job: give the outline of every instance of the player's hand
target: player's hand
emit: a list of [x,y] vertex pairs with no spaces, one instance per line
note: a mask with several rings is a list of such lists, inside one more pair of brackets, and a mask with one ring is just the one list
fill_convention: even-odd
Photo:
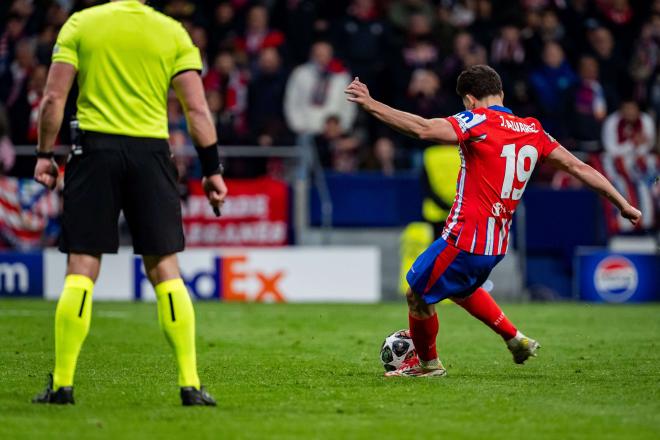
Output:
[[357,76],[345,90],[345,93],[348,101],[356,103],[362,106],[366,110],[368,110],[370,105],[373,101],[373,98],[371,98],[367,85],[362,83]]
[[52,191],[54,189],[57,183],[58,174],[59,174],[57,165],[54,159],[38,158],[35,167],[34,176],[34,180]]
[[218,217],[221,215],[221,210],[228,192],[228,190],[223,178],[219,173],[208,177],[204,177],[202,181],[202,186],[211,206]]
[[641,211],[637,209],[630,205],[628,205],[628,206],[621,210],[621,215],[625,218],[629,220],[632,224],[636,226],[639,222],[641,219],[642,215]]

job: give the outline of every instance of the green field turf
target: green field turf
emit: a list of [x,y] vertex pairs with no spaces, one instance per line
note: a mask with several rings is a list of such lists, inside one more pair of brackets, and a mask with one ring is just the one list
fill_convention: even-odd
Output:
[[446,378],[384,379],[377,355],[383,338],[392,331],[408,326],[403,304],[361,305],[266,305],[209,303],[197,304],[200,375],[219,401],[218,408],[182,408],[179,403],[174,359],[159,329],[154,304],[95,303],[92,330],[79,360],[75,407],[52,407],[29,404],[31,396],[41,390],[52,363],[54,302],[2,300],[0,306],[0,439],[80,438],[209,439],[257,438],[398,439],[660,439],[660,306],[602,306],[562,304],[508,305],[508,315],[528,334],[539,339],[543,346],[539,357],[522,366],[515,366],[499,337],[454,305],[440,306],[439,350],[450,375]]

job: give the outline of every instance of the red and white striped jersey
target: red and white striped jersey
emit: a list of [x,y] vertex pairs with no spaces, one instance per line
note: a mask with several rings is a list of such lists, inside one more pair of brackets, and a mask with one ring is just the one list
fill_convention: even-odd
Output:
[[442,235],[445,240],[462,250],[480,255],[499,255],[507,253],[509,234],[513,215],[536,165],[546,157],[560,144],[544,131],[537,119],[517,117],[508,109],[499,105],[462,112],[447,118],[457,134],[462,165],[458,176],[456,196]]

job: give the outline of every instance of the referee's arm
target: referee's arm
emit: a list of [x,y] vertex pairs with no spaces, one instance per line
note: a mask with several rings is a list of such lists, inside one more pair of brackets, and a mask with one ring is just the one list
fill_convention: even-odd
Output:
[[58,132],[61,127],[66,100],[76,75],[76,69],[72,64],[56,62],[50,66],[48,77],[39,111],[37,158],[34,176],[35,180],[50,189],[55,187],[58,173],[56,164],[53,159],[53,151]]
[[222,176],[222,168],[219,161],[217,142],[217,134],[205,96],[203,86],[199,72],[191,70],[177,74],[172,80],[172,85],[183,108],[187,122],[189,132],[199,156],[204,176],[203,185],[205,192],[210,203],[218,215],[228,191]]

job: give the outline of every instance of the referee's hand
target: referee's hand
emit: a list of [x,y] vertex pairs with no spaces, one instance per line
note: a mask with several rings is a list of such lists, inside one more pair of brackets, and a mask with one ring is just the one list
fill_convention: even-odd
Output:
[[58,175],[58,168],[56,163],[54,159],[42,158],[38,158],[35,167],[34,176],[34,180],[43,185],[48,189],[52,190],[56,187]]
[[222,205],[224,204],[228,191],[227,187],[222,176],[219,173],[208,177],[204,177],[202,181],[203,188],[211,206],[212,206],[216,216],[220,216]]

